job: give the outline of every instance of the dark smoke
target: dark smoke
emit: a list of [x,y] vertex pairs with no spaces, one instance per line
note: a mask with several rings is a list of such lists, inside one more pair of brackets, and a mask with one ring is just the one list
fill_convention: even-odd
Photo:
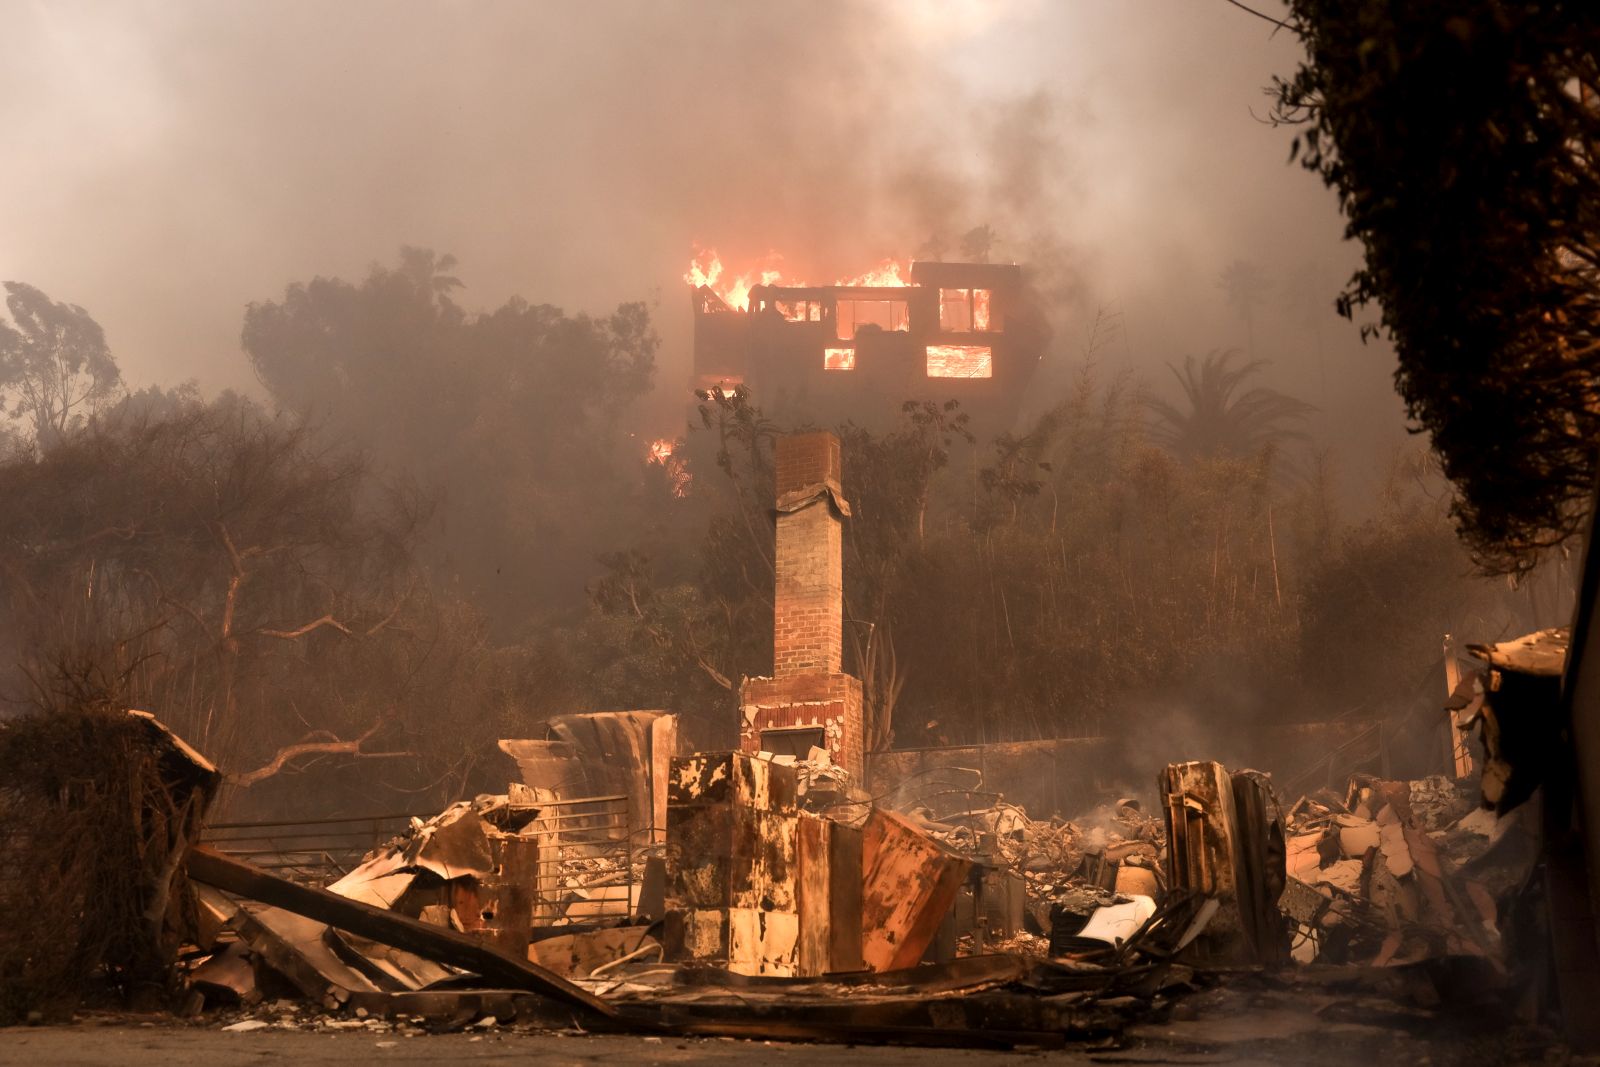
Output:
[[1279,281],[1256,329],[1257,348],[1275,363],[1273,384],[1319,404],[1360,472],[1399,437],[1386,349],[1362,347],[1331,311],[1332,290],[1352,262],[1330,197],[1284,161],[1287,139],[1251,117],[1268,76],[1291,66],[1295,43],[1226,5],[918,2],[745,5],[700,3],[480,4],[11,3],[5,4],[9,59],[0,72],[9,164],[0,175],[0,272],[90,308],[106,328],[131,382],[198,380],[204,389],[253,385],[237,344],[241,308],[314,273],[352,278],[405,242],[458,256],[472,307],[495,307],[512,293],[574,309],[602,310],[628,298],[660,298],[663,388],[676,389],[685,377],[688,319],[678,282],[692,241],[716,245],[730,262],[780,252],[796,274],[832,278],[989,224],[999,257],[1040,264],[1041,286],[1058,299],[1063,355],[1076,353],[1097,304],[1120,311],[1122,331],[1104,354],[1146,371],[1183,355],[1246,341],[1215,285],[1220,269],[1237,258],[1259,263]]

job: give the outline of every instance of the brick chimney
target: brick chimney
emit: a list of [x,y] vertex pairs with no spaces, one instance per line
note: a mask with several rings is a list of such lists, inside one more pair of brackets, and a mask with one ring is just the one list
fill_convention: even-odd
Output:
[[811,744],[823,748],[859,782],[863,771],[861,681],[842,672],[842,521],[850,512],[843,495],[840,443],[834,433],[817,432],[781,437],[776,446],[776,524],[773,677],[747,679],[741,688],[741,748],[745,751],[787,752],[804,759]]
[[774,677],[780,679],[807,673],[839,673],[842,669],[842,536],[839,506],[842,501],[840,443],[833,433],[821,432],[784,436],[776,445],[776,507]]

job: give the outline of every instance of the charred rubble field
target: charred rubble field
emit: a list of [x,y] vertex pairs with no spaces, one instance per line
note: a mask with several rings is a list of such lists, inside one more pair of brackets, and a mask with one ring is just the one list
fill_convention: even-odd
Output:
[[1432,723],[1436,739],[1419,778],[1392,777],[1381,731],[1345,722],[1315,735],[1334,738],[1307,773],[1284,778],[1203,758],[1162,765],[1144,796],[1083,789],[1104,749],[1053,740],[915,751],[868,765],[859,681],[841,670],[840,441],[830,432],[805,432],[776,440],[774,675],[743,681],[738,748],[696,750],[669,711],[561,714],[495,746],[505,788],[454,800],[441,810],[244,821],[212,815],[226,775],[153,713],[82,700],[0,726],[5,836],[0,836],[0,1016],[7,1024],[0,1059],[43,1062],[529,1058],[663,1062],[763,1056],[871,1062],[1057,1055],[1104,1063],[1493,1063],[1571,1060],[1554,1027],[1552,979],[1575,971],[1562,946],[1562,883],[1542,814],[1563,781],[1527,757],[1528,724],[1546,721],[1569,644],[1565,631],[1543,631],[1452,659]]
[[[521,781],[410,822],[341,871],[317,870],[319,826],[208,827],[203,814],[219,777],[209,762],[149,714],[95,712],[52,726],[58,771],[13,792],[8,877],[10,913],[54,902],[23,953],[9,936],[0,1063],[358,1061],[716,1062],[764,1058],[889,1064],[1062,1058],[1093,1063],[1439,1063],[1578,1062],[1529,1008],[1530,972],[1516,959],[1515,899],[1537,852],[1522,815],[1494,816],[1471,783],[1440,775],[1405,782],[1361,774],[1282,804],[1266,775],[1201,761],[1166,767],[1156,813],[1132,797],[1098,804],[1074,818],[1038,818],[988,789],[973,768],[948,767],[901,784],[898,810],[861,796],[821,751],[806,758],[728,752],[669,755],[670,716],[608,712],[557,723],[561,740],[513,745],[523,771],[626,749],[638,758],[612,771],[618,794],[563,801]],[[87,805],[104,836],[73,849],[50,828]],[[660,801],[666,832],[629,832],[630,788],[644,811]],[[25,727],[0,735],[17,746]]]
[[1416,777],[1396,777],[1381,723],[1312,724],[1320,751],[1307,771],[1282,777],[1205,758],[1161,764],[1143,793],[1108,792],[1112,754],[1099,741],[1053,740],[869,753],[859,680],[842,669],[841,444],[829,431],[780,435],[775,444],[773,675],[741,682],[737,748],[694,746],[673,712],[646,710],[558,714],[494,745],[503,788],[449,801],[441,810],[245,820],[219,814],[227,776],[156,714],[68,694],[54,710],[0,724],[0,856],[0,1058],[31,1062],[516,1058],[666,1062],[762,1056],[877,1062],[1052,1054],[1105,1063],[1485,1063],[1570,1061],[1552,1002],[1583,970],[1567,939],[1570,867],[1549,824],[1568,780],[1540,759],[1570,638],[1545,630],[1449,659]]

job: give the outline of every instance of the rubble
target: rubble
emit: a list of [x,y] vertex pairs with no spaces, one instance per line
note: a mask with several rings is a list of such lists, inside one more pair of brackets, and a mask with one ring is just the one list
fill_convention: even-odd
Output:
[[[848,806],[833,819],[800,809],[798,764],[735,753],[701,753],[671,762],[663,918],[600,926],[541,920],[531,897],[493,893],[540,880],[534,868],[508,861],[511,841],[534,844],[550,809],[515,791],[456,804],[413,827],[325,890],[303,887],[200,848],[189,859],[192,879],[245,898],[240,904],[203,890],[222,930],[213,955],[192,970],[193,988],[263,1012],[269,985],[285,985],[318,1014],[297,1024],[332,1030],[392,1018],[400,1025],[458,1029],[489,1017],[573,1021],[574,1015],[550,1016],[552,1001],[583,1011],[592,1025],[666,1027],[677,1033],[764,1033],[836,1040],[902,1038],[914,1032],[939,1045],[1059,1044],[1069,1035],[1109,1034],[1193,977],[1178,961],[1215,917],[1214,901],[1167,891],[1162,828],[1131,799],[1104,805],[1082,820],[1035,820],[1015,805],[961,803],[936,822],[929,807],[913,814]],[[594,887],[633,865],[590,859],[563,869]],[[526,963],[506,953],[510,914],[518,915]],[[496,923],[477,922],[464,911],[494,900]],[[953,993],[961,993],[959,1013],[935,1007]],[[536,1007],[504,987],[537,991]]]
[[[799,785],[802,762],[727,752],[675,757],[669,770],[665,860],[581,856],[562,862],[563,879],[601,890],[654,861],[662,886],[650,915],[585,923],[541,914],[532,894],[495,896],[494,886],[525,889],[545,876],[508,860],[510,840],[536,846],[557,802],[513,791],[457,804],[423,821],[321,892],[195,851],[190,877],[253,899],[206,899],[227,936],[191,975],[193,986],[271,1026],[437,1032],[480,1026],[600,1026],[667,1033],[843,1041],[902,1041],[971,1047],[1058,1046],[1069,1040],[1117,1041],[1122,1033],[1148,1033],[1151,1012],[1220,981],[1216,963],[1359,965],[1395,972],[1437,958],[1495,958],[1494,902],[1506,884],[1492,849],[1515,855],[1520,836],[1472,805],[1466,792],[1445,778],[1398,782],[1357,775],[1343,792],[1303,797],[1281,814],[1266,776],[1205,763],[1173,764],[1159,778],[1172,832],[1130,797],[1102,804],[1077,819],[1037,819],[968,778],[963,789],[933,788],[904,811],[848,804],[820,814],[804,810]],[[285,981],[304,1007],[289,1022],[252,978]],[[473,922],[462,910],[494,900],[496,922]],[[526,962],[504,951],[513,912]]]
[[[1515,858],[1507,847],[1504,863],[1481,862],[1491,840],[1483,811],[1449,781],[1435,778],[1403,783],[1356,775],[1342,800],[1328,794],[1300,799],[1287,813],[1289,882],[1284,909],[1295,924],[1294,958],[1391,966],[1432,958],[1464,955],[1494,958],[1498,951],[1497,901],[1532,867],[1530,850]],[[1501,833],[1516,833],[1508,823]]]
[[498,742],[500,750],[515,761],[525,789],[543,792],[527,795],[528,802],[619,795],[625,795],[629,835],[647,835],[651,842],[659,843],[665,826],[666,780],[670,758],[677,753],[678,717],[663,711],[615,711],[556,716],[543,723],[545,737],[536,739],[505,739]]
[[891,812],[872,810],[864,827],[861,914],[863,959],[870,970],[883,972],[916,966],[930,946],[973,865],[921,832],[908,820]]
[[686,757],[673,761],[668,803],[669,867],[669,908],[665,940],[669,959],[717,963],[739,973],[787,976],[797,974],[800,925],[796,891],[798,817],[795,770],[734,752]]
[[[1439,775],[1408,782],[1360,774],[1282,807],[1270,775],[1208,761],[1173,762],[1154,776],[1154,803],[1112,794],[1070,819],[1010,802],[977,770],[946,765],[873,798],[862,789],[860,681],[840,672],[837,625],[814,625],[781,595],[775,676],[742,684],[738,751],[676,752],[676,719],[661,712],[610,712],[552,718],[542,738],[501,741],[523,779],[419,819],[326,885],[302,885],[193,840],[203,802],[182,824],[184,846],[161,882],[192,905],[188,988],[234,1032],[284,1027],[412,1032],[518,1025],[837,1041],[889,1041],[974,1047],[1058,1046],[1070,1039],[1113,1043],[1186,997],[1245,969],[1293,986],[1296,974],[1356,974],[1377,985],[1412,983],[1432,964],[1478,978],[1503,974],[1501,915],[1539,856],[1532,805],[1506,815],[1528,784],[1515,742],[1489,744],[1481,809],[1465,784]],[[779,587],[816,610],[839,611],[837,538],[846,509],[836,491],[839,458],[832,435],[812,434],[778,452],[781,476],[805,491],[779,519]],[[1495,645],[1476,708],[1484,730],[1507,738],[1510,653]],[[161,749],[181,757],[202,800],[215,771],[173,737]]]
[[[1125,797],[1096,807],[1079,819],[1033,819],[1025,809],[985,791],[980,771],[946,769],[920,793],[902,792],[897,798],[905,807],[905,817],[939,844],[970,859],[990,881],[989,896],[995,896],[992,872],[1010,872],[1021,889],[1019,932],[1043,939],[1073,935],[1099,906],[1109,906],[1132,895],[1158,897],[1164,889],[1163,859],[1166,835],[1160,820],[1146,814],[1137,800]],[[958,923],[957,938],[966,937],[977,924],[975,914],[963,927]],[[1001,930],[996,932],[1002,940],[1016,935]]]
[[[332,946],[313,931],[315,922],[477,974],[511,988],[527,988],[607,1017],[613,1010],[602,1000],[528,961],[511,957],[488,942],[324,890],[299,885],[199,845],[189,853],[189,877],[208,885],[267,905],[285,916],[276,927],[263,924],[291,950],[290,954],[306,961]],[[340,1002],[338,985],[330,985],[329,996]],[[369,980],[363,992],[381,991]]]
[[1207,959],[1219,962],[1271,964],[1279,960],[1283,948],[1282,923],[1277,906],[1284,882],[1284,833],[1276,801],[1265,778],[1247,770],[1231,774],[1217,762],[1195,762],[1170,765],[1161,777],[1167,817],[1171,887],[1218,901],[1218,914],[1195,949]]

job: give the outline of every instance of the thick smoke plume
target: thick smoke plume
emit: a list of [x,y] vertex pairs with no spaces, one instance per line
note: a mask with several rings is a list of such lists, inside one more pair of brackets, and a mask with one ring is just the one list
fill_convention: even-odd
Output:
[[1224,5],[923,2],[748,5],[689,3],[336,5],[4,3],[10,59],[0,72],[9,164],[0,175],[0,271],[93,310],[132,380],[253,387],[237,343],[242,307],[316,274],[353,278],[406,243],[457,255],[469,306],[492,308],[514,293],[575,310],[605,310],[621,299],[657,298],[663,339],[661,386],[677,394],[687,368],[688,315],[678,282],[693,241],[715,245],[729,262],[779,253],[795,274],[832,278],[941,244],[952,253],[971,227],[993,226],[996,258],[1028,261],[1059,306],[1064,352],[1076,350],[1099,304],[1121,312],[1122,333],[1104,354],[1143,371],[1207,348],[1247,345],[1246,329],[1216,284],[1231,261],[1259,262],[1275,280],[1250,332],[1281,386],[1319,405],[1331,426],[1359,428],[1358,448],[1380,456],[1399,438],[1398,407],[1389,396],[1387,353],[1362,347],[1331,311],[1331,292],[1350,264],[1331,199],[1284,163],[1287,142],[1251,117],[1264,83],[1294,59],[1294,44]]

